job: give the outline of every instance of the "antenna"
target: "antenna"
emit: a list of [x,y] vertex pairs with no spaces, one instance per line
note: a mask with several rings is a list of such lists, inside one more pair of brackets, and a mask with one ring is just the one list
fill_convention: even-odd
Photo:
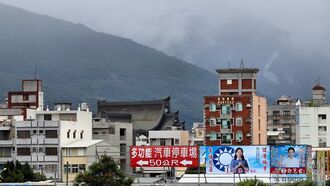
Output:
[[228,68],[230,68],[230,61],[226,62],[228,63]]
[[319,85],[320,85],[320,77],[318,77],[316,81],[315,79],[316,84]]
[[35,65],[35,75],[34,73],[35,77],[35,80],[37,80],[37,65]]
[[240,68],[244,68],[244,64],[243,59],[241,59],[240,66]]

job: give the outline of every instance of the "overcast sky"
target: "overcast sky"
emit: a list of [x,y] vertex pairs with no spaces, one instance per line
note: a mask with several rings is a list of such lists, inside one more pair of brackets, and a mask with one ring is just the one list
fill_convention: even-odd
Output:
[[[128,38],[157,49],[212,71],[216,68],[229,66],[237,67],[243,57],[246,66],[260,67],[262,76],[269,82],[277,84],[283,81],[289,84],[294,84],[299,75],[291,75],[300,71],[291,70],[283,73],[283,68],[295,68],[299,65],[307,67],[314,64],[330,65],[330,0],[324,0],[211,0],[99,0],[95,1],[89,0],[0,0],[6,4],[16,6],[30,11],[86,25],[94,30]],[[311,72],[313,82],[319,74],[322,79],[330,81],[330,77],[323,77],[321,72]],[[286,63],[293,63],[292,67]]]

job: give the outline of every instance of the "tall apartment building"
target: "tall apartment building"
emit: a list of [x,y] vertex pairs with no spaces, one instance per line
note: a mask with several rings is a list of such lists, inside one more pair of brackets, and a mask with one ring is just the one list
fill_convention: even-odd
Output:
[[204,113],[205,135],[204,144],[207,145],[263,145],[267,143],[266,126],[266,99],[256,95],[256,75],[259,69],[253,68],[245,68],[243,67],[239,68],[231,68],[219,69],[215,70],[219,73],[219,96],[204,96]]
[[28,162],[32,166],[35,171],[38,171],[46,175],[46,177],[56,177],[56,179],[61,180],[63,168],[61,164],[61,147],[72,142],[83,140],[92,140],[92,113],[87,110],[71,110],[69,104],[64,104],[60,103],[55,105],[55,110],[48,110],[44,111],[38,110],[28,110],[27,113],[29,120],[21,121],[14,121],[15,130],[15,134],[13,150],[14,153],[13,160],[17,160],[21,162]]
[[[119,150],[118,151],[114,151],[107,153],[116,159],[120,162],[120,169],[124,171],[128,174],[132,172],[130,168],[130,158],[129,149],[133,142],[133,128],[130,114],[115,114],[108,113],[105,115],[93,118],[93,136],[92,136],[94,140],[100,139],[104,140],[109,143],[111,148],[112,147]],[[102,154],[102,151],[98,152]]]
[[300,144],[305,144],[312,145],[312,147],[328,147],[330,144],[330,134],[329,130],[330,126],[330,105],[326,104],[326,89],[318,83],[317,85],[313,87],[313,98],[311,101],[300,106],[298,112],[299,116],[299,120],[296,131],[297,143]]
[[279,98],[275,104],[267,106],[267,132],[268,140],[267,140],[269,145],[292,144],[296,144],[296,123],[297,125],[296,118],[296,100],[293,99],[287,96],[283,95],[283,96]]

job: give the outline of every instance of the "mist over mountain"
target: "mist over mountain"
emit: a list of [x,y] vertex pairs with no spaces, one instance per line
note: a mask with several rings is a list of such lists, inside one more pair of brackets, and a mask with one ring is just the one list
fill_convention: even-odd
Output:
[[180,110],[180,120],[186,120],[188,125],[195,121],[202,121],[203,95],[216,95],[218,87],[218,77],[215,72],[211,72],[135,42],[131,40],[93,31],[85,26],[29,12],[0,3],[0,90],[2,101],[6,96],[7,92],[20,90],[21,79],[33,79],[37,68],[37,77],[43,80],[43,84],[46,104],[50,105],[55,102],[60,101],[73,102],[75,108],[79,102],[86,102],[95,110],[95,103],[100,99],[115,101],[126,100],[139,100],[158,99],[167,96],[171,96],[172,111]]

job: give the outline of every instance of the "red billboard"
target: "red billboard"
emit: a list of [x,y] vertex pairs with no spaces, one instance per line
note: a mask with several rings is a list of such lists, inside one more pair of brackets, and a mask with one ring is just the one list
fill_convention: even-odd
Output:
[[130,161],[131,167],[198,167],[198,146],[130,146]]

